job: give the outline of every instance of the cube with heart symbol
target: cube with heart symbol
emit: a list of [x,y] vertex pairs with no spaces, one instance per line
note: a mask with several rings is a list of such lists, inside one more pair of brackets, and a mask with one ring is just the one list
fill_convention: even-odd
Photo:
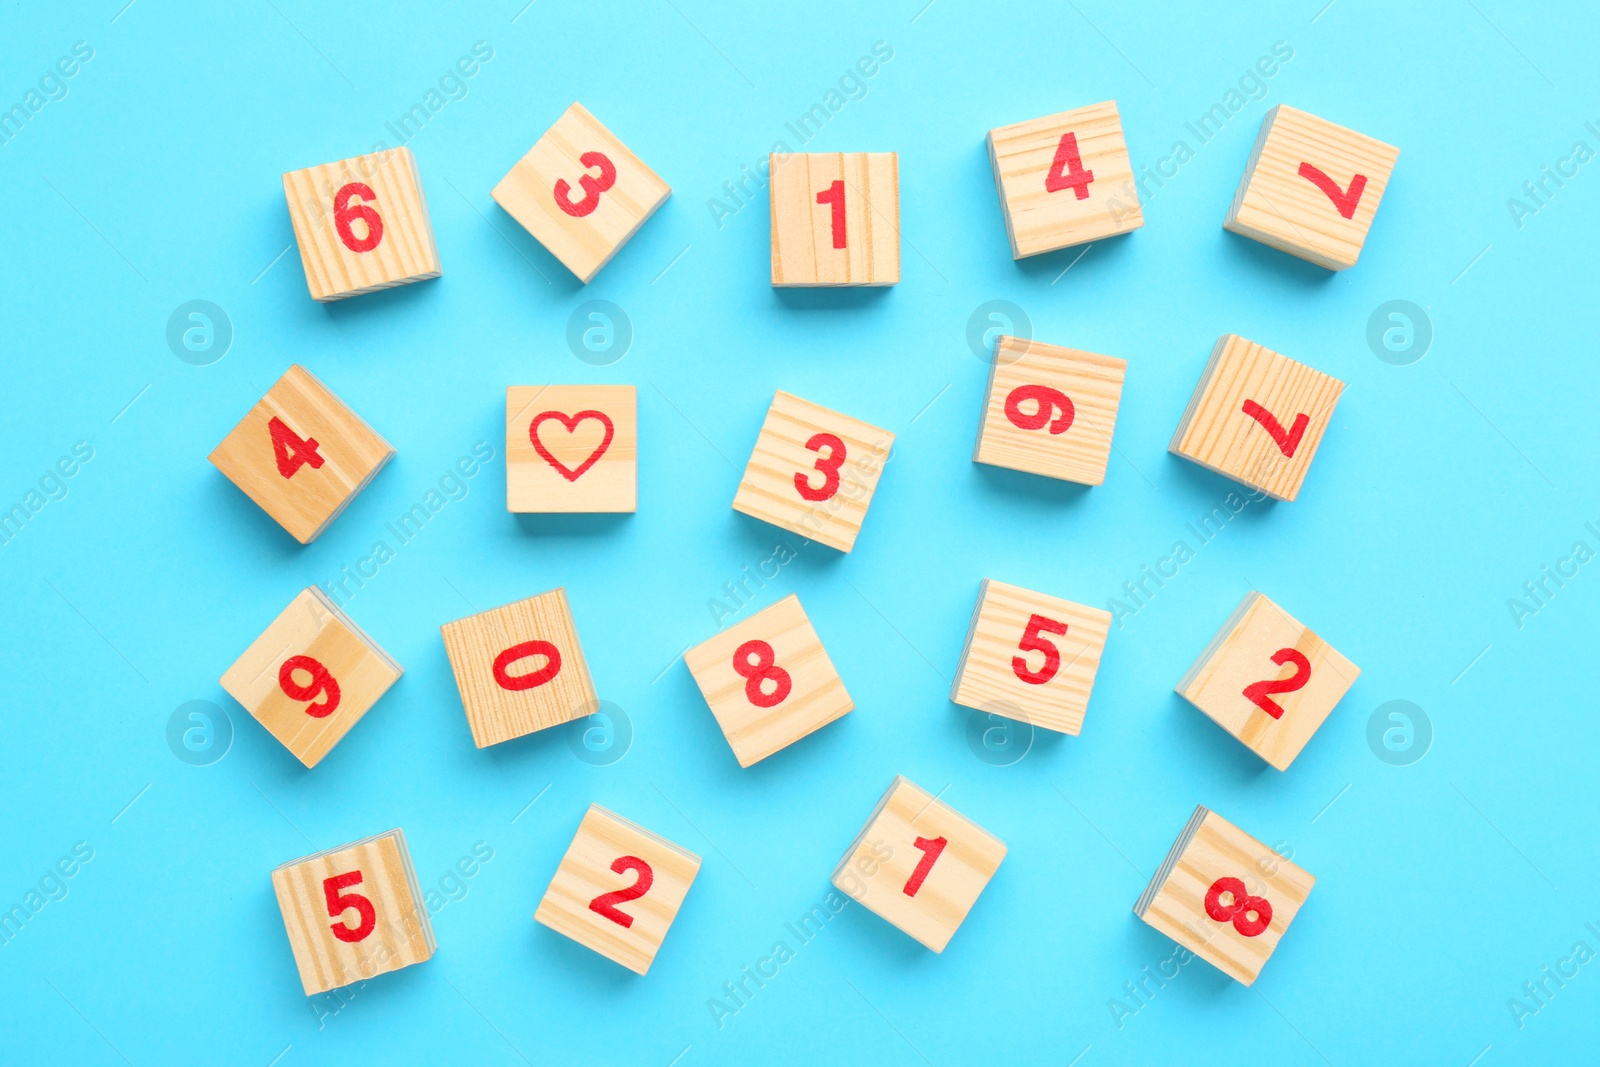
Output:
[[635,387],[630,385],[511,386],[507,390],[507,509],[514,513],[577,513],[632,512],[636,510],[637,427]]

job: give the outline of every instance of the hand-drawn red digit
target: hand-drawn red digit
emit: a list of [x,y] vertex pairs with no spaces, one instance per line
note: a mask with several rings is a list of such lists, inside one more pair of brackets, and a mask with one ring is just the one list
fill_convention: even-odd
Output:
[[845,186],[842,179],[833,181],[828,188],[815,194],[817,204],[831,204],[831,223],[832,247],[836,249],[844,249],[846,244]]
[[[514,645],[501,652],[493,662],[493,678],[502,689],[515,692],[534,688],[555,678],[561,669],[562,663],[559,651],[553,643],[542,640],[533,640]],[[510,675],[508,669],[512,664],[533,656],[544,656],[547,662],[538,669],[525,674]]]
[[292,477],[302,465],[309,464],[314,470],[323,467],[324,459],[317,450],[319,446],[314,438],[302,439],[279,418],[274,416],[269,419],[268,428],[278,473],[286,479]]
[[820,452],[824,448],[828,448],[828,455],[817,458],[813,468],[824,475],[822,487],[814,488],[809,485],[809,473],[795,473],[793,483],[800,496],[807,501],[818,502],[827,500],[837,492],[840,484],[840,470],[846,459],[846,446],[839,437],[828,433],[816,433],[807,440],[804,447],[808,450]]
[[[761,640],[749,640],[740,645],[734,653],[732,667],[736,674],[745,678],[745,694],[750,703],[759,708],[773,707],[785,700],[792,690],[792,679],[789,673],[775,664],[775,651],[769,643]],[[773,692],[764,692],[763,683],[768,680],[773,682]]]
[[1286,432],[1281,424],[1274,416],[1256,401],[1247,399],[1242,403],[1242,412],[1259,423],[1272,438],[1277,446],[1284,455],[1292,458],[1309,424],[1309,416],[1304,413],[1297,414],[1290,430]]
[[1061,667],[1061,655],[1056,645],[1041,635],[1045,632],[1064,636],[1068,631],[1068,625],[1037,614],[1031,614],[1018,647],[1022,652],[1041,651],[1046,655],[1039,671],[1030,671],[1025,659],[1020,655],[1012,657],[1012,668],[1018,678],[1028,684],[1041,685],[1049,682],[1055,677]]
[[948,843],[945,837],[930,839],[919,837],[914,840],[915,847],[925,853],[903,887],[903,893],[913,898],[921,887],[932,867]]
[[[1273,912],[1270,904],[1265,898],[1248,895],[1245,884],[1238,878],[1224,877],[1215,881],[1209,889],[1204,902],[1205,909],[1209,917],[1218,922],[1231,921],[1237,932],[1245,937],[1256,937],[1270,926]],[[1221,898],[1225,893],[1231,897],[1229,903],[1223,905]]]
[[1343,190],[1324,172],[1308,162],[1302,162],[1298,169],[1298,175],[1310,181],[1330,199],[1341,216],[1347,219],[1352,218],[1363,194],[1368,178],[1362,174],[1354,174],[1347,190]]
[[1094,173],[1083,168],[1075,133],[1067,132],[1060,138],[1051,168],[1045,179],[1045,189],[1050,192],[1073,188],[1077,200],[1087,199],[1089,195],[1088,185],[1095,180]]
[[1244,696],[1274,719],[1280,719],[1285,710],[1271,698],[1273,694],[1295,692],[1305,687],[1311,676],[1311,668],[1308,658],[1295,648],[1282,648],[1272,654],[1271,659],[1275,665],[1293,664],[1295,672],[1286,678],[1265,680],[1252,683],[1243,690]]
[[[314,658],[306,655],[295,655],[285,660],[280,668],[278,676],[279,685],[283,692],[294,700],[314,701],[305,709],[306,714],[315,718],[322,718],[332,714],[339,706],[341,697],[340,688],[337,681],[323,664]],[[310,674],[311,682],[306,685],[299,684],[293,676],[296,669]],[[313,702],[325,693],[327,699],[320,703]]]
[[572,186],[564,179],[558,180],[553,189],[555,201],[562,211],[572,217],[584,217],[592,213],[599,205],[601,194],[613,187],[617,178],[616,166],[604,153],[593,151],[581,154],[579,161],[584,167],[597,169],[600,176],[594,177],[584,173],[579,183],[586,195],[575,203],[571,198]]
[[[361,884],[364,876],[359,869],[324,879],[323,886],[328,914],[338,921],[330,924],[330,929],[336,938],[347,943],[357,943],[369,936],[375,928],[376,916],[373,904],[367,897],[357,893],[341,893],[340,890],[348,886]],[[359,917],[358,925],[353,928],[348,926],[344,919],[344,911],[354,907]]]
[[[375,201],[376,195],[369,185],[359,182],[353,182],[345,185],[336,192],[333,202],[333,211],[336,230],[343,244],[353,252],[362,253],[370,251],[377,247],[382,240],[384,229],[382,218],[376,210],[367,203],[351,204],[352,199],[359,197],[366,201]],[[351,223],[358,219],[365,223],[365,237],[356,238]]]
[[[1048,426],[1050,435],[1060,435],[1072,426],[1075,416],[1075,408],[1072,400],[1059,390],[1042,385],[1033,384],[1016,387],[1006,396],[1005,411],[1008,420],[1019,429],[1034,430]],[[1032,400],[1037,406],[1033,415],[1022,412],[1021,403]]]
[[621,856],[613,862],[610,869],[619,875],[629,870],[637,872],[637,878],[634,883],[622,889],[605,893],[593,899],[588,905],[591,910],[625,928],[630,928],[634,921],[634,917],[617,909],[615,905],[637,899],[646,894],[653,884],[653,870],[645,860],[634,856]]

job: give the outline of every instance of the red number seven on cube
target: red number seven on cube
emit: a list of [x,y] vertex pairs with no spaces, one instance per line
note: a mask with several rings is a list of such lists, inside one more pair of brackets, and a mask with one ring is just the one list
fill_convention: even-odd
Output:
[[630,385],[600,386],[509,386],[506,403],[507,509],[515,513],[593,512],[635,512],[638,444],[635,387]]

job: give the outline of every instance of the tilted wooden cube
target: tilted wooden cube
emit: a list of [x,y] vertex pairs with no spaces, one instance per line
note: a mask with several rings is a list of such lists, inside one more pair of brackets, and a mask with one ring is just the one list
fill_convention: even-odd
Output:
[[636,388],[631,385],[558,385],[554,386],[512,386],[507,389],[506,462],[508,511],[518,513],[635,512],[638,450]]
[[1088,485],[1101,485],[1106,475],[1126,368],[1126,360],[1004,335],[998,337],[991,365],[986,401],[973,456],[973,461]]
[[293,364],[212,452],[208,460],[302,544],[310,543],[327,527],[395,453],[391,446],[305,368]]
[[779,154],[770,156],[771,272],[772,286],[886,286],[900,281],[898,158],[896,153]]
[[1280,104],[1267,113],[1223,227],[1328,269],[1339,270],[1355,266],[1400,152],[1398,148],[1294,108]]

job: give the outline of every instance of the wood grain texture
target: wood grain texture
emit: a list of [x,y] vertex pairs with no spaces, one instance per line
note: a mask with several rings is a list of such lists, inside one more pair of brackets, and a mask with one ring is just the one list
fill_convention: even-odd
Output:
[[[210,454],[209,461],[301,543],[310,543],[327,527],[395,453],[391,446],[305,368],[293,364]],[[301,465],[289,479],[280,475],[268,422],[276,417],[301,439],[316,440],[322,466]]]
[[[896,284],[900,280],[898,158],[896,153],[771,154],[770,158],[771,272],[773,286],[880,286]],[[843,181],[845,200],[845,248],[834,247],[831,203],[817,203],[817,194],[828,191],[834,181]]]
[[[1004,335],[999,336],[991,363],[985,406],[973,455],[973,461],[1088,485],[1102,485],[1109,460],[1126,368],[1126,360]],[[1050,432],[1048,426],[1032,430],[1020,428],[1007,417],[1007,400],[1013,391],[1024,386],[1043,386],[1063,392],[1074,406],[1071,425],[1058,435]],[[1019,401],[1018,409],[1028,416],[1042,410],[1038,399]]]
[[[562,385],[554,386],[512,386],[507,389],[506,461],[507,473],[507,510],[516,513],[607,513],[636,511],[638,441],[636,388],[631,385]],[[609,442],[605,422],[592,416],[576,420],[582,412],[597,412],[610,421]],[[554,463],[536,449],[532,433],[537,433],[539,442]],[[567,418],[540,418],[550,411]],[[598,452],[598,458],[585,469],[586,462]]]

